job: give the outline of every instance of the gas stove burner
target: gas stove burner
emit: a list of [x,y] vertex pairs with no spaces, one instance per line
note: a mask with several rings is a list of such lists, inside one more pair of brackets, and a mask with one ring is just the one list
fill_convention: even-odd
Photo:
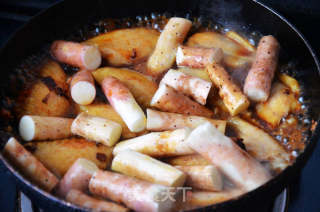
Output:
[[[40,209],[35,206],[31,201],[24,193],[20,192],[18,196],[18,202],[17,200],[18,208],[18,212],[46,212],[42,209]],[[275,199],[274,203],[273,204],[271,212],[287,212],[288,204],[288,189],[284,189]]]
[[274,203],[273,207],[272,212],[287,212],[289,200],[288,195],[288,190],[287,188],[283,190],[276,198],[274,202]]

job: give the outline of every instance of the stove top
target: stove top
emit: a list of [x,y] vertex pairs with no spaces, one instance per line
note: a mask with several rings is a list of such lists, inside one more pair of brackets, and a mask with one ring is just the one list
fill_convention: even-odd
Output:
[[[301,174],[290,187],[279,195],[274,202],[268,209],[262,208],[258,211],[266,211],[281,212],[285,211],[292,212],[307,212],[320,211],[320,203],[318,199],[320,198],[320,169],[318,169],[320,162],[320,145],[317,145],[316,149]],[[320,40],[316,30],[317,23],[320,23],[320,4],[319,0],[259,0],[277,11],[285,17],[298,28],[310,43],[318,55],[320,55]],[[12,33],[13,33],[34,15],[53,4],[62,0],[0,0],[0,47],[2,46]],[[12,179],[7,174],[0,163],[0,208],[4,211],[23,211],[27,212],[36,211],[40,211],[34,207],[28,198],[17,190]]]

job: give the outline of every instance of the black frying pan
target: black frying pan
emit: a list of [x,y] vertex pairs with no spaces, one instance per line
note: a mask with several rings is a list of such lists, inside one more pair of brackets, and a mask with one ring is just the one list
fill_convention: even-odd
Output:
[[[231,27],[246,26],[250,30],[258,31],[264,34],[273,34],[279,41],[288,58],[295,58],[298,63],[296,70],[298,79],[304,86],[306,97],[310,99],[310,115],[312,119],[318,121],[320,113],[319,109],[320,90],[319,63],[311,47],[300,33],[282,17],[271,9],[258,2],[249,0],[165,0],[158,1],[142,0],[137,1],[121,0],[112,1],[100,0],[81,1],[73,0],[68,0],[55,5],[34,18],[23,27],[9,40],[0,53],[0,84],[2,92],[8,90],[9,74],[18,63],[28,56],[39,51],[42,47],[56,39],[62,38],[71,33],[76,28],[82,26],[86,23],[108,17],[114,18],[129,17],[140,15],[150,15],[151,12],[168,13],[179,16],[188,12],[195,16],[202,16]],[[230,209],[234,211],[243,211],[247,205],[259,205],[277,194],[297,176],[311,154],[320,135],[320,128],[318,124],[316,128],[310,136],[305,151],[297,158],[296,162],[266,184],[257,189],[234,200],[208,207],[202,210],[210,211],[214,208],[220,210]],[[0,154],[0,159],[16,181],[19,188],[26,194],[41,208],[54,211],[82,210],[40,189],[25,178]],[[6,138],[2,137],[3,142],[6,142]]]

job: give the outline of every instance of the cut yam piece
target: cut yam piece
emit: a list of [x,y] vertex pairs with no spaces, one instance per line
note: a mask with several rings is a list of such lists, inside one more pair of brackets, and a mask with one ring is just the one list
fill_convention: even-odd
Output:
[[210,91],[212,84],[212,83],[197,77],[194,77],[190,75],[182,73],[178,71],[171,69],[165,74],[160,83],[163,83],[175,89],[176,91],[181,92],[190,97],[199,103],[203,105],[207,104],[206,103],[206,100]]
[[114,149],[113,154],[116,155],[120,152],[126,150],[131,150],[135,151],[154,157],[161,157],[170,156],[185,155],[195,153],[185,142],[191,130],[188,128],[182,128],[184,129],[179,129],[172,131],[159,132],[155,132],[144,135],[138,137],[123,141],[117,144]]
[[138,104],[128,88],[121,82],[116,78],[111,76],[106,78],[101,82],[103,91],[109,102],[115,110],[121,117],[124,121],[129,129],[133,132],[140,132],[146,129],[146,118],[144,113],[141,108]]
[[193,115],[202,116],[210,118],[213,114],[214,113],[210,110],[180,93],[176,92],[174,89],[169,86],[165,84],[161,83],[158,90],[157,91],[153,97],[151,101],[151,106],[156,108],[165,112],[179,113],[182,114]]
[[122,129],[120,124],[117,123],[107,119],[101,117],[89,115],[83,112],[79,114],[73,122],[71,128],[72,133],[87,138],[85,139],[91,140],[102,143],[110,147],[114,145],[119,139],[120,138]]
[[243,139],[242,141],[245,146],[248,153],[255,158],[261,162],[269,162],[272,169],[279,172],[286,168],[286,167],[290,165],[290,154],[274,139],[268,134],[262,130],[245,121],[238,117],[233,117],[229,122],[231,126],[235,129],[238,137]]
[[152,98],[158,87],[157,83],[156,83],[148,77],[140,73],[127,69],[122,69],[107,67],[103,68],[101,68],[93,72],[93,75],[96,81],[101,85],[102,82],[104,78],[111,76],[116,78],[122,82],[128,88],[135,98],[136,100],[139,104],[140,105],[145,108],[150,107],[150,102]]
[[300,93],[300,86],[298,81],[292,77],[288,75],[283,73],[279,73],[278,75],[278,79],[285,85],[288,86],[293,93],[298,96]]
[[156,30],[143,28],[132,28],[130,29],[120,29],[105,33],[106,34],[99,35],[84,42],[84,43],[97,46],[99,48],[103,58],[107,60],[108,64],[115,66],[126,66],[136,64],[146,59],[153,51],[155,47],[160,33]]
[[52,78],[57,85],[63,89],[67,89],[67,85],[66,80],[67,82],[67,76],[64,71],[58,63],[50,59],[46,60],[45,60],[36,71],[38,72],[40,76],[45,78],[48,77]]
[[7,158],[21,170],[21,172],[33,181],[37,185],[43,189],[49,192],[57,185],[59,181],[57,177],[53,174],[37,159],[18,142],[15,138],[11,137],[6,144],[3,151],[5,157]]
[[203,117],[199,116],[191,116],[174,113],[162,112],[150,109],[147,109],[147,129],[151,131],[158,131],[173,130],[186,127],[193,128],[195,128],[200,125],[208,121],[213,124],[216,128],[224,134],[226,126],[226,121],[222,120],[216,120]]
[[55,174],[61,178],[78,158],[84,158],[93,162],[101,169],[105,169],[110,165],[112,157],[112,148],[106,146],[101,144],[96,144],[87,140],[79,138],[73,138],[69,139],[65,139],[61,140],[49,141],[34,142],[25,144],[26,149],[30,149],[34,156],[46,166],[50,170]]
[[251,51],[249,51],[245,48],[233,40],[224,35],[221,34],[216,32],[200,32],[194,34],[189,38],[187,42],[187,46],[195,47],[216,48],[220,48],[223,50],[224,54],[224,63],[228,66],[232,68],[239,68],[244,65],[249,64],[251,64],[253,59],[254,55]]
[[183,46],[179,46],[177,50],[176,61],[176,62],[179,67],[184,66],[185,66],[193,68],[204,68],[209,64],[213,63],[214,62],[220,63],[223,58],[223,52],[219,47],[218,49],[212,48],[193,47]]
[[279,52],[280,47],[278,42],[273,36],[269,35],[270,36],[264,36],[260,39],[255,56],[252,67],[250,69],[246,78],[243,90],[250,100],[257,102],[265,102],[268,98],[270,93],[271,85],[277,65]]
[[208,122],[201,125],[192,131],[187,140],[186,143],[198,153],[208,160],[220,170],[239,187],[247,191],[253,190],[270,180],[271,176],[269,172],[257,161],[235,143],[229,138],[224,135],[220,132]]
[[229,31],[226,33],[226,37],[227,37],[233,40],[249,51],[251,52],[255,52],[256,50],[256,49],[248,40],[237,33],[238,32],[233,31]]
[[60,197],[65,198],[69,191],[73,189],[76,189],[80,191],[87,192],[88,188],[89,182],[94,172],[98,170],[98,167],[92,162],[88,160],[83,158],[78,158],[68,170],[59,183],[57,190],[57,193]]
[[112,121],[116,122],[120,124],[122,128],[122,135],[121,133],[122,138],[126,139],[130,138],[135,137],[141,134],[143,134],[147,131],[145,131],[138,133],[131,132],[119,114],[113,109],[111,105],[107,104],[97,103],[98,104],[94,104],[83,106],[84,105],[79,106],[79,112],[85,112],[90,115],[105,118]]
[[113,160],[111,170],[133,177],[143,180],[145,180],[152,183],[159,184],[171,187],[179,187],[183,186],[186,178],[186,176],[183,172],[176,168],[172,166],[155,159],[147,155],[137,152],[131,150],[127,150],[121,152],[117,154]]
[[148,60],[147,67],[147,73],[152,76],[157,76],[161,75],[164,71],[168,70],[175,62],[177,49],[180,44],[182,44],[188,32],[192,25],[192,22],[183,18],[171,17],[168,22],[164,28],[158,40],[154,51]]
[[91,73],[92,72],[86,71],[88,70],[84,70],[76,73],[72,78],[70,85],[71,96],[73,100],[77,103],[81,105],[86,105],[90,104],[94,101],[96,94],[96,90],[94,82],[94,79]]
[[96,195],[106,198],[110,199],[116,202],[123,203],[128,207],[136,211],[147,212],[167,212],[172,210],[174,203],[170,198],[165,198],[166,192],[175,192],[168,187],[162,185],[154,184],[134,178],[119,174],[107,171],[103,171],[99,170],[93,176],[90,181],[89,186],[90,192]]
[[244,111],[248,108],[250,103],[246,96],[242,93],[241,89],[232,81],[230,76],[227,72],[223,67],[216,63],[214,63],[207,66],[206,71],[208,72],[209,76],[212,81],[219,89],[219,95],[228,109],[231,115],[233,116]]
[[208,74],[205,69],[206,68],[200,69],[198,69],[186,67],[180,67],[176,70],[189,75],[200,78],[207,81],[211,82],[211,79],[210,79]]
[[245,193],[246,192],[242,190],[237,188],[233,188],[235,189],[230,189],[218,192],[206,191],[201,190],[189,191],[187,194],[186,203],[183,204],[181,209],[184,210],[190,210],[198,208],[212,205],[220,203],[236,198]]
[[27,141],[36,140],[58,139],[70,137],[72,135],[71,130],[71,126],[73,119],[57,117],[35,116],[25,115],[20,119],[19,126],[19,133],[23,140]]
[[215,166],[211,165],[208,165],[204,166],[175,166],[175,167],[187,174],[186,183],[187,186],[191,186],[193,188],[206,190],[213,191],[221,191],[223,188],[223,179],[221,174],[217,168]]
[[73,189],[71,190],[70,190],[66,196],[66,200],[78,206],[97,212],[129,212],[129,209],[126,208],[118,204],[109,201],[97,199],[89,196],[86,194],[78,190]]
[[20,118],[25,115],[56,116],[61,117],[65,116],[70,113],[71,105],[67,96],[67,91],[68,87],[66,81],[67,77],[60,65],[55,62],[51,60],[47,60],[42,64],[36,68],[36,70],[42,78],[41,79],[31,83],[32,84],[24,88],[23,92],[20,93],[17,99],[17,106],[14,108]]
[[165,162],[170,164],[174,166],[198,166],[207,165],[211,165],[211,162],[206,159],[200,155],[198,154],[193,154],[191,155],[186,155],[174,157],[169,158],[165,159]]
[[298,110],[300,107],[300,105],[298,101],[288,87],[282,84],[282,83],[277,82],[273,84],[271,92],[269,99],[265,102],[260,103],[256,105],[256,112],[258,116],[258,117],[267,122],[270,126],[274,128],[278,126],[279,125],[282,118],[285,117],[291,112]]
[[57,40],[59,41],[54,41],[51,46],[51,53],[54,58],[60,62],[84,69],[91,70],[93,70],[99,67],[101,63],[101,54],[99,50],[96,46],[83,44],[78,43],[69,41]]

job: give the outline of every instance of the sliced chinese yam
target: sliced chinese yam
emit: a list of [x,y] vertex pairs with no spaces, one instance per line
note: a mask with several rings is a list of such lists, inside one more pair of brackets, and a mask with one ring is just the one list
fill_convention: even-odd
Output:
[[123,120],[117,112],[113,109],[111,105],[107,104],[97,103],[99,104],[94,104],[83,106],[84,105],[79,106],[79,111],[81,112],[85,112],[90,115],[105,118],[118,123],[121,125],[122,129],[122,135],[121,133],[122,138],[126,139],[130,138],[135,137],[141,133],[137,133],[131,132]]
[[34,82],[29,86],[25,88],[24,92],[21,92],[17,100],[17,105],[15,109],[19,116],[26,115],[56,116],[65,116],[69,111],[71,105],[67,97],[67,91],[66,76],[64,72],[61,67],[57,63],[50,60],[47,60],[39,67],[37,71],[42,78]]
[[278,75],[278,79],[285,85],[289,87],[292,92],[296,95],[299,95],[300,93],[300,86],[298,81],[292,77],[288,75],[283,73],[279,73]]
[[300,106],[299,102],[297,100],[294,95],[287,86],[286,86],[281,83],[277,82],[273,84],[271,92],[269,99],[265,102],[260,103],[256,105],[256,112],[259,117],[260,118],[270,124],[274,128],[278,126],[282,118],[285,117],[292,111],[298,110]]
[[206,103],[206,100],[210,91],[212,84],[212,83],[197,77],[193,77],[192,75],[185,74],[173,69],[170,69],[165,75],[162,79],[160,83],[164,83],[173,88],[179,92],[181,92],[190,97],[199,103],[203,105],[207,104]]
[[77,67],[84,69],[91,70],[93,70],[99,67],[101,63],[101,54],[99,50],[96,46],[83,44],[75,42],[59,40],[52,42],[51,48],[50,50],[52,55],[57,61],[71,65]]
[[[207,102],[208,103],[208,107],[214,111],[214,110],[218,109],[223,112],[228,114],[229,117],[229,110],[226,106],[221,97],[215,93],[217,91],[215,91],[210,95],[209,96]],[[218,114],[221,115],[221,114],[222,113]]]
[[115,155],[122,151],[127,150],[131,150],[139,152],[154,157],[161,157],[170,156],[185,155],[195,153],[185,142],[190,132],[190,128],[182,128],[184,129],[179,129],[171,131],[157,132],[150,133],[138,137],[123,141],[117,144],[113,150],[113,154]]
[[238,32],[233,31],[229,31],[226,33],[226,37],[227,37],[233,40],[249,51],[251,52],[255,52],[256,50],[256,49],[248,40],[237,33]]
[[221,174],[218,169],[214,166],[212,165],[208,165],[202,166],[196,165],[198,166],[175,166],[175,167],[187,174],[186,183],[187,186],[191,186],[193,188],[206,190],[213,191],[221,191],[223,188],[223,179]]
[[213,62],[215,62],[220,63],[223,58],[223,51],[219,48],[217,49],[213,48],[193,47],[183,46],[179,46],[177,50],[176,58],[176,62],[179,67],[188,66],[186,67],[197,68],[204,68],[209,64]]
[[140,132],[146,129],[146,119],[145,115],[143,111],[136,101],[129,89],[121,82],[116,78],[111,76],[104,78],[101,84],[104,93],[108,100],[111,105],[115,110],[121,117],[126,124],[130,131],[135,132]]
[[170,68],[175,62],[177,49],[180,44],[182,44],[188,32],[192,25],[192,22],[188,20],[183,18],[174,17],[170,18],[168,22],[164,28],[158,40],[154,51],[150,57],[147,64],[147,71],[149,75],[154,76],[158,76],[162,73]]
[[[253,59],[253,57],[243,57],[231,55],[225,55],[223,60],[223,64],[230,68],[235,70],[236,71],[241,71],[238,69],[246,69],[250,67],[252,63]],[[244,73],[243,70],[242,73]]]
[[121,205],[112,202],[91,197],[81,191],[73,189],[68,192],[66,196],[66,200],[78,206],[97,212],[129,212],[129,209],[126,208]]
[[189,210],[207,206],[216,204],[224,202],[230,200],[239,196],[245,193],[246,192],[236,188],[234,189],[230,189],[217,192],[199,190],[191,191],[188,192],[185,205],[183,204],[181,209],[185,210]]
[[189,75],[200,78],[207,81],[211,82],[211,81],[208,74],[205,70],[206,69],[198,69],[186,67],[180,67],[176,70]]
[[173,130],[186,127],[193,128],[195,128],[200,125],[208,121],[213,124],[216,128],[224,134],[226,126],[226,121],[222,120],[216,120],[203,117],[199,116],[193,116],[185,115],[174,113],[162,112],[150,109],[147,109],[147,129],[151,131],[158,131]]
[[99,35],[84,42],[84,43],[94,45],[99,48],[103,58],[106,59],[109,64],[113,66],[119,66],[132,65],[140,62],[146,59],[153,51],[155,47],[160,33],[156,30],[144,28],[133,28],[129,29],[120,29],[105,33],[106,34]]
[[32,85],[32,87],[23,92],[22,96],[19,97],[19,103],[17,107],[18,113],[21,115],[30,115],[51,116],[65,116],[69,112],[71,104],[67,98],[58,94],[54,91],[49,89],[47,85],[40,81]]
[[53,174],[37,159],[18,142],[15,138],[11,137],[6,144],[3,151],[4,155],[20,169],[22,173],[28,177],[36,184],[40,187],[47,191],[51,191],[59,182],[58,178]]
[[[252,52],[249,51],[245,48],[233,40],[219,33],[215,32],[199,32],[201,33],[196,33],[191,36],[188,40],[187,42],[187,46],[195,47],[216,48],[220,48],[223,50],[224,54],[224,63],[228,66],[235,68],[239,67],[245,64],[249,64],[252,62],[253,58]],[[239,60],[243,62],[239,63]],[[232,57],[234,58],[229,58]]]
[[270,93],[271,85],[277,65],[279,52],[280,47],[278,42],[273,36],[269,35],[270,36],[263,36],[260,40],[257,49],[253,64],[249,71],[245,81],[244,88],[244,92],[250,100],[258,102],[265,102],[268,98]]
[[52,60],[48,60],[45,60],[37,72],[39,72],[40,76],[46,78],[44,77],[49,77],[53,79],[56,84],[63,89],[67,89],[67,85],[66,80],[67,82],[67,76],[64,71],[58,63]]
[[202,116],[210,118],[213,114],[213,112],[202,105],[192,100],[188,97],[176,91],[171,87],[163,83],[161,83],[157,91],[153,97],[151,101],[151,106],[163,111],[168,112],[185,114],[189,115],[193,115]]
[[244,111],[248,108],[250,103],[246,96],[242,93],[241,89],[232,81],[230,76],[227,72],[223,67],[216,63],[214,63],[207,66],[206,70],[208,73],[210,78],[213,82],[219,89],[219,95],[222,99],[225,105],[228,109],[231,115],[233,116]]
[[87,138],[85,139],[96,141],[111,147],[112,146],[118,141],[121,135],[122,128],[120,124],[104,118],[87,114],[84,112],[78,115],[73,122],[71,126],[71,131],[73,134],[81,136]]
[[73,189],[77,189],[77,190],[85,192],[89,190],[88,189],[89,182],[94,172],[98,170],[98,167],[92,162],[86,159],[82,158],[78,158],[68,170],[61,180],[60,180],[59,184],[57,188],[57,193],[60,197],[65,198],[69,191]]
[[72,135],[71,130],[71,126],[73,119],[57,117],[35,116],[25,115],[20,119],[19,126],[19,134],[25,141],[38,140],[56,139],[67,138]]
[[192,154],[190,155],[186,155],[174,157],[172,157],[165,159],[165,162],[172,165],[177,166],[196,166],[209,165],[212,163],[200,155],[198,154]]
[[113,159],[111,169],[114,171],[119,172],[126,175],[150,182],[152,183],[159,184],[171,187],[179,187],[183,186],[186,178],[186,176],[183,172],[176,168],[172,166],[155,159],[147,155],[137,152],[131,150],[127,150],[118,153]]
[[130,92],[132,93],[136,100],[139,104],[140,105],[146,108],[146,107],[150,107],[150,102],[158,87],[158,85],[152,80],[148,77],[140,73],[127,69],[122,69],[107,67],[103,68],[101,68],[93,72],[93,75],[96,81],[101,85],[102,82],[104,78],[111,76],[116,78],[129,88]]
[[208,160],[209,160],[230,179],[238,186],[246,191],[250,191],[260,186],[270,180],[271,176],[269,172],[257,161],[246,152],[240,148],[237,144],[233,142],[231,138],[227,137],[220,132],[208,122],[201,125],[192,131],[187,139],[186,143],[198,153]]
[[61,178],[78,158],[84,158],[89,160],[95,163],[100,169],[104,169],[109,166],[112,156],[112,148],[106,146],[101,144],[96,144],[81,138],[73,138],[69,139],[65,139],[61,140],[49,141],[34,142],[25,144],[26,148],[31,150],[35,157],[41,161],[45,166],[55,174]]
[[86,105],[90,104],[94,101],[96,94],[96,90],[94,80],[92,75],[90,71],[84,70],[77,72],[72,78],[70,85],[70,90],[72,99],[77,103],[82,105]]
[[280,171],[284,169],[290,165],[290,154],[274,139],[268,134],[262,130],[245,121],[238,117],[233,117],[229,122],[231,126],[235,129],[238,137],[243,139],[242,141],[245,146],[248,153],[255,158],[261,162],[269,162],[273,170]]
[[124,203],[128,207],[136,211],[147,212],[167,212],[171,211],[174,205],[174,201],[169,198],[164,197],[166,194],[166,192],[173,192],[175,191],[170,191],[170,187],[154,184],[131,177],[107,171],[103,171],[99,170],[93,176],[90,181],[89,186],[90,192],[94,194],[114,201],[120,203]]

